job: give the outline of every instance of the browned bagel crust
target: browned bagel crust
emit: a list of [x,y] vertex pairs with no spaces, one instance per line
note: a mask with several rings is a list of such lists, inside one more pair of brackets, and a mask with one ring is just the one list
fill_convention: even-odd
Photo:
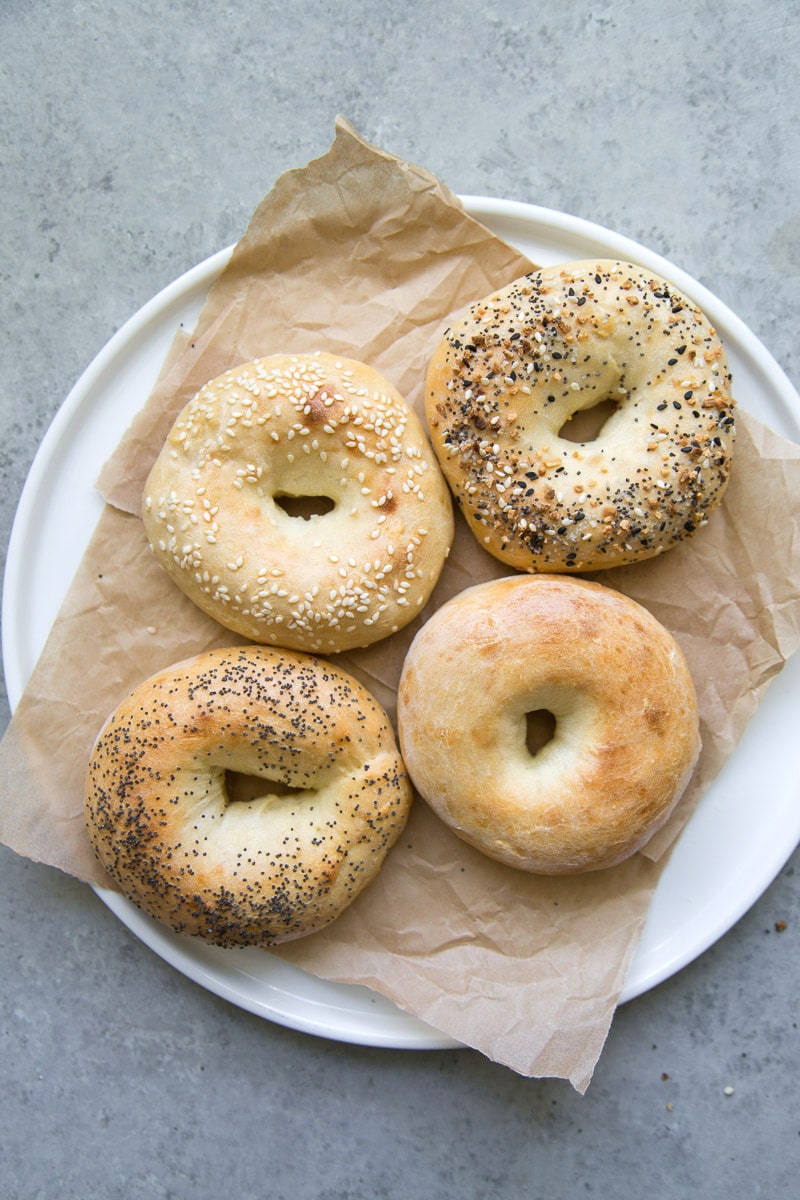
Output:
[[[561,575],[518,576],[473,586],[442,606],[417,634],[405,661],[398,697],[399,737],[406,767],[420,794],[457,835],[489,856],[513,867],[540,874],[569,874],[614,866],[638,850],[666,821],[689,781],[700,747],[696,697],[685,659],[673,638],[649,612],[624,595],[596,583]],[[527,713],[548,710],[556,719],[554,737],[533,756],[526,747]]]
[[[453,514],[449,491],[420,419],[387,380],[366,364],[325,353],[302,355],[275,355],[238,366],[206,384],[179,414],[146,481],[142,509],[145,531],[156,558],[175,583],[211,618],[251,641],[325,654],[366,646],[399,630],[418,616],[440,575],[453,538]],[[305,497],[332,505],[301,518],[284,507]]]
[[[447,330],[430,361],[426,383],[426,413],[434,447],[451,488],[475,536],[491,554],[518,570],[566,573],[608,568],[653,557],[695,533],[721,501],[729,478],[735,429],[728,368],[721,341],[703,313],[671,284],[632,264],[592,259],[535,271],[474,305]],[[614,410],[595,438],[579,443],[566,435],[571,419],[602,404]]]
[[[328,662],[298,653],[251,646],[211,651],[159,673],[137,687],[116,709],[99,735],[89,765],[85,796],[85,821],[98,859],[126,896],[153,917],[177,930],[222,946],[273,945],[311,933],[335,919],[376,875],[389,849],[405,825],[411,800],[410,787],[388,719],[376,701],[359,683]],[[230,801],[226,781],[227,770],[263,778],[265,786],[259,799]],[[277,795],[276,782],[301,792]]]

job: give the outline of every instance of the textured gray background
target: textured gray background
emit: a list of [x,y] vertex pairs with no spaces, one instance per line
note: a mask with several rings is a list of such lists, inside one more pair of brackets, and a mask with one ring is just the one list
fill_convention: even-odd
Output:
[[[800,162],[798,158],[798,3],[693,2],[457,3],[205,2],[0,0],[0,406],[0,541],[4,549],[29,464],[51,419],[82,370],[125,319],[173,277],[235,239],[278,174],[326,150],[339,111],[369,138],[436,171],[455,191],[530,201],[592,219],[648,244],[700,279],[748,323],[798,385],[797,313],[800,308]],[[796,854],[754,908],[699,961],[618,1013],[591,1087],[582,1099],[560,1080],[526,1081],[468,1051],[407,1053],[333,1044],[260,1021],[187,982],[132,938],[86,887],[0,849],[0,1195],[15,1198],[285,1198],[616,1197],[795,1197],[800,1154],[800,1054],[798,1044],[800,901]]]

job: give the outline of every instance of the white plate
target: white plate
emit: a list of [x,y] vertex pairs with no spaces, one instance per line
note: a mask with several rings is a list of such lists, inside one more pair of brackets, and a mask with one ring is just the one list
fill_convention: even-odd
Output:
[[[142,308],[111,340],[85,372],[57,414],[40,447],[22,493],[10,541],[3,594],[3,658],[11,706],[18,702],[103,506],[92,486],[93,472],[104,461],[147,396],[179,324],[192,329],[207,292],[231,253],[225,249],[187,273]],[[726,932],[763,892],[800,841],[800,739],[796,738],[794,711],[800,686],[800,655],[777,678],[729,763],[704,797],[662,874],[621,1000],[626,1001],[653,987],[694,959]],[[258,1015],[290,1027],[349,1042],[405,1048],[442,1048],[457,1044],[367,989],[324,982],[260,950],[224,951],[171,934],[115,894],[101,893],[103,900],[138,937],[171,965],[214,993]],[[525,204],[465,197],[467,210],[540,265],[595,256],[623,258],[668,277],[702,306],[725,340],[740,403],[785,436],[800,442],[800,398],[772,357],[740,320],[712,294],[678,268],[634,242],[586,221]]]

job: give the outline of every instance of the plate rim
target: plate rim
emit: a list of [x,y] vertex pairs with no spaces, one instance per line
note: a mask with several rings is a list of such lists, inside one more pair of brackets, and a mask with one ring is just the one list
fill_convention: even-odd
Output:
[[[55,451],[70,420],[123,347],[136,340],[160,315],[199,285],[212,286],[234,250],[232,244],[214,253],[173,279],[136,310],[96,353],[60,405],[37,448],[19,498],[10,533],[2,591],[2,657],[11,708],[14,712],[27,682],[24,669],[15,660],[11,631],[16,625],[5,618],[11,609],[21,561],[25,526],[29,522],[49,456]],[[582,238],[613,243],[620,251],[616,254],[669,277],[704,309],[714,323],[726,326],[745,342],[758,368],[767,375],[799,430],[800,399],[790,380],[763,343],[728,306],[699,282],[666,258],[630,238],[584,218],[526,202],[463,194],[459,198],[468,214],[479,221],[515,219]],[[219,980],[209,980],[199,965],[193,970],[190,957],[180,965],[174,950],[170,958],[154,947],[162,932],[157,928],[149,938],[137,927],[141,921],[155,925],[135,908],[125,919],[117,894],[94,888],[97,895],[134,935],[176,970],[213,993],[261,1017],[301,1031],[353,1044],[400,1048],[446,1049],[463,1045],[381,997],[381,1001],[396,1009],[404,1024],[403,1035],[383,1037],[375,1029],[361,1034],[339,1031],[324,1024],[269,1010],[263,1003],[249,1002]],[[735,907],[726,911],[709,934],[684,954],[677,954],[636,983],[630,974],[618,1000],[621,1005],[652,989],[687,966],[726,934],[770,886],[800,840],[800,816],[795,843],[778,846],[767,868]],[[352,987],[328,982],[330,988]]]

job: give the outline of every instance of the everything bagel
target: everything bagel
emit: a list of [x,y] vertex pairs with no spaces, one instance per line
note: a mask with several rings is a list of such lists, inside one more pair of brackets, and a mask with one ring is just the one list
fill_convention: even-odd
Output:
[[[97,858],[131,901],[175,930],[224,946],[273,945],[316,931],[337,917],[375,876],[406,821],[412,794],[388,719],[369,693],[341,670],[310,656],[256,646],[211,651],[161,672],[141,684],[111,715],[98,738],[89,765],[85,795],[86,824]],[[233,774],[245,777],[251,794],[232,797]]]
[[452,508],[448,490],[419,419],[390,384],[367,365],[325,354],[267,357],[231,370],[204,386],[178,417],[145,483],[142,514],[145,530],[156,558],[175,583],[205,612],[227,628],[251,640],[304,651],[330,653],[368,645],[403,627],[419,614],[439,576],[453,537]]
[[[633,854],[665,823],[686,786],[700,750],[696,696],[684,657],[673,638],[650,613],[624,595],[592,582],[558,575],[520,575],[470,587],[440,608],[417,633],[405,661],[398,696],[399,737],[405,764],[419,793],[457,835],[487,855],[515,868],[542,874],[571,874],[613,866]],[[549,740],[532,754],[528,741],[529,714],[548,715],[554,727]]]
[[[570,263],[531,273],[475,305],[446,331],[429,364],[426,385],[426,413],[433,445],[456,499],[476,537],[492,555],[519,570],[563,573],[602,569],[650,558],[695,533],[722,499],[729,477],[735,429],[728,367],[721,342],[703,313],[671,284],[631,264],[607,260]],[[574,430],[589,412],[606,415],[605,423],[582,441]]]

